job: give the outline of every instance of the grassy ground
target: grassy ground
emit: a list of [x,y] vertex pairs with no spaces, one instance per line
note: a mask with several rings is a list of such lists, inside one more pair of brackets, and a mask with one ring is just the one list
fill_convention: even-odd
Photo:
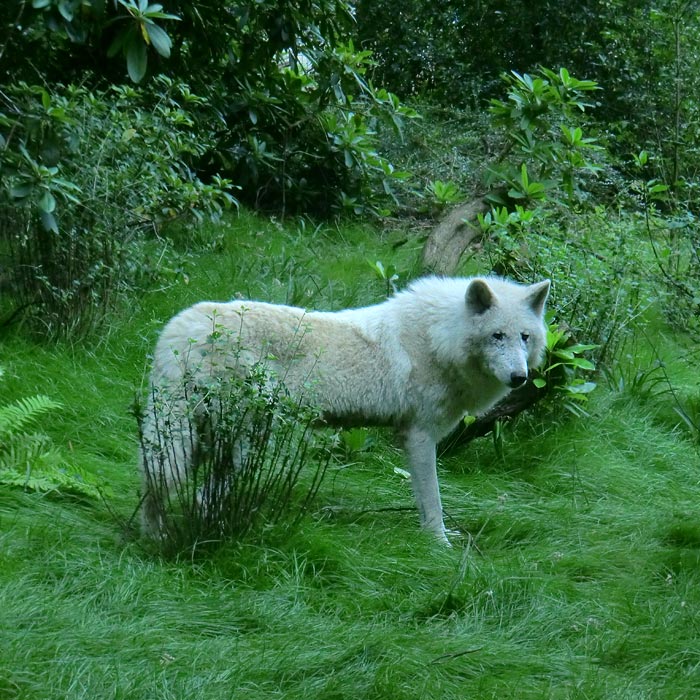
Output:
[[[332,309],[382,299],[385,289],[366,263],[378,259],[412,275],[419,245],[397,233],[382,237],[364,228],[310,232],[245,217],[226,228],[219,243],[190,261],[187,280],[145,295],[137,309],[114,320],[102,341],[91,346],[34,347],[17,335],[1,341],[0,362],[6,369],[1,403],[41,391],[65,405],[42,426],[73,464],[110,485],[107,503],[61,495],[38,495],[0,486],[0,697],[31,700],[116,698],[145,699],[313,698],[346,700],[440,698],[696,698],[700,693],[700,456],[677,422],[670,395],[651,396],[628,380],[614,389],[603,384],[593,396],[588,419],[573,419],[542,408],[524,418],[507,434],[502,457],[487,438],[442,459],[441,478],[448,525],[471,534],[448,551],[419,532],[409,484],[399,471],[403,460],[387,435],[372,433],[372,448],[335,463],[321,488],[314,511],[295,533],[277,527],[244,543],[230,543],[205,558],[167,562],[151,555],[122,526],[137,504],[136,429],[128,407],[140,387],[157,330],[172,313],[195,300],[242,295]],[[670,377],[687,392],[697,392],[697,378],[678,337],[663,341]]]

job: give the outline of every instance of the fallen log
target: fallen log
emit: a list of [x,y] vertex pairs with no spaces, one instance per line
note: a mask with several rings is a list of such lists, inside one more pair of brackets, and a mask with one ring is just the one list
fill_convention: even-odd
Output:
[[531,378],[525,385],[510,393],[503,399],[485,413],[477,417],[470,424],[461,424],[446,438],[438,445],[438,454],[445,454],[479,437],[482,437],[492,432],[497,421],[509,420],[531,407],[549,394],[547,387],[537,388]]

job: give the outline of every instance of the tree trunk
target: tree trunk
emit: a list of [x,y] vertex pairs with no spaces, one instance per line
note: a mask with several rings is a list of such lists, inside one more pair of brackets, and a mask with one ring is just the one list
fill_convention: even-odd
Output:
[[467,248],[480,239],[481,233],[477,218],[478,214],[487,213],[491,207],[483,197],[478,197],[455,208],[433,229],[428,238],[423,249],[422,260],[424,269],[432,273],[442,275],[452,275],[456,270],[461,257]]

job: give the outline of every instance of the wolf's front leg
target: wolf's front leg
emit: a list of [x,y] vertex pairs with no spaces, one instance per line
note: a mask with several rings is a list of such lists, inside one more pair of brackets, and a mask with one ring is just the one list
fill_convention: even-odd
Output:
[[414,492],[420,516],[421,526],[431,532],[440,540],[449,545],[443,521],[442,508],[436,466],[436,444],[434,439],[426,432],[417,428],[409,428],[403,435],[405,449]]

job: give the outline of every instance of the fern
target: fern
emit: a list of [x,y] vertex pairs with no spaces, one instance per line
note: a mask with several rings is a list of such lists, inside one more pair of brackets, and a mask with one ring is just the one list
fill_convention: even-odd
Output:
[[[63,456],[46,435],[27,431],[42,415],[61,409],[62,405],[46,396],[38,395],[19,399],[8,405],[0,406],[0,485],[11,486],[41,492],[51,492],[70,493],[92,497],[99,497],[99,490],[96,484],[85,474],[74,468],[68,469]],[[0,380],[5,372],[0,366]]]
[[31,397],[20,399],[13,403],[5,406],[0,406],[0,445],[4,444],[6,438],[15,434],[21,433],[41,415],[62,408],[60,404],[43,395],[39,395]]
[[100,490],[98,486],[88,480],[84,474],[74,471],[70,473],[66,470],[55,467],[51,467],[45,470],[41,470],[37,473],[29,472],[23,474],[14,469],[4,469],[0,467],[0,485],[13,486],[28,490],[45,493],[52,492],[67,493],[94,498],[100,497]]

